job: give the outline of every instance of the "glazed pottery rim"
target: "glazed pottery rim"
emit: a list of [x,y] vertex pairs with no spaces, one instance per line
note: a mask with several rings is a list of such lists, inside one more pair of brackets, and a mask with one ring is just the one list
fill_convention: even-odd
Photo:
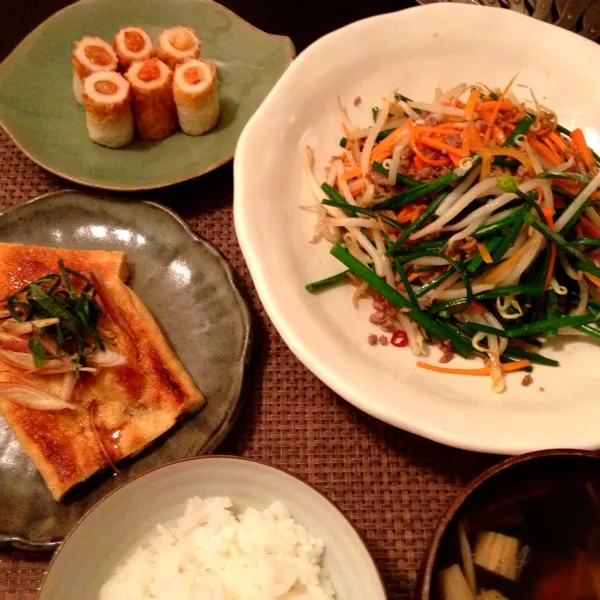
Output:
[[427,545],[419,570],[414,595],[414,600],[431,600],[430,594],[434,567],[442,539],[457,513],[471,495],[485,483],[497,475],[514,467],[522,464],[540,459],[556,457],[578,457],[588,459],[600,459],[600,451],[584,449],[562,448],[539,450],[507,458],[487,469],[467,484],[437,522],[431,538]]
[[[200,244],[213,255],[223,270],[229,287],[239,308],[244,331],[243,343],[240,354],[239,371],[236,381],[236,386],[231,396],[236,398],[233,409],[225,414],[221,422],[201,450],[206,454],[179,459],[180,461],[211,457],[213,452],[225,439],[233,427],[245,403],[244,386],[246,382],[246,370],[250,360],[253,337],[253,321],[251,312],[235,280],[235,272],[232,266],[218,249],[205,239],[195,234],[181,217],[171,209],[155,201],[136,199],[134,203],[148,206],[161,211],[176,221],[183,230],[196,244]],[[18,211],[22,207],[45,202],[64,195],[81,194],[91,196],[99,203],[110,202],[132,204],[117,195],[90,190],[64,189],[49,192],[36,196],[0,212],[0,221],[5,215]],[[45,542],[32,542],[22,537],[0,532],[0,547],[6,546],[29,552],[52,552],[59,548],[70,533],[64,539]],[[168,466],[171,462],[135,476],[130,481],[154,470]],[[129,481],[106,494],[99,502],[130,482]],[[97,504],[86,511],[83,516],[87,515]],[[80,517],[75,526],[84,518]]]
[[[230,162],[234,158],[238,140],[244,128],[245,123],[241,128],[233,147],[221,157],[210,164],[199,169],[192,174],[180,175],[158,183],[140,184],[108,184],[104,181],[89,177],[83,178],[67,174],[62,170],[47,165],[40,160],[23,145],[18,136],[2,118],[2,114],[0,112],[0,126],[19,150],[29,159],[48,172],[73,183],[106,191],[129,192],[147,191],[160,189],[194,179],[213,171]],[[282,42],[282,46],[288,68],[295,58],[297,53],[292,39],[288,36],[266,32],[247,21],[227,7],[214,0],[194,0],[200,4],[215,5],[246,26],[265,37]],[[78,0],[72,4],[65,6],[52,14],[25,36],[0,63],[0,73],[5,65],[12,61],[22,45],[37,33],[40,28],[57,19],[61,18],[62,14],[77,8],[81,5],[97,3],[102,0]],[[255,110],[260,107],[261,101]]]
[[363,536],[341,508],[321,490],[301,476],[297,475],[282,467],[253,458],[226,454],[212,454],[185,458],[177,460],[149,470],[144,473],[132,478],[120,487],[111,491],[83,514],[72,529],[59,544],[44,572],[43,577],[38,589],[38,594],[42,591],[47,578],[65,544],[75,532],[99,506],[121,490],[135,481],[163,469],[169,469],[175,466],[192,461],[207,460],[227,460],[252,463],[266,469],[279,472],[294,479],[309,488],[323,499],[342,516],[345,522],[356,535],[371,561],[383,594],[387,597],[386,589],[380,572],[374,557]]

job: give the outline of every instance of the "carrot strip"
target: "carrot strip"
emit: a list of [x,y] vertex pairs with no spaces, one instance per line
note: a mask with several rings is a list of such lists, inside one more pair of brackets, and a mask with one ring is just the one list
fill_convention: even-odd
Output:
[[[441,373],[461,375],[480,376],[489,375],[491,369],[489,366],[473,369],[463,369],[443,367],[433,364],[417,361],[417,366],[421,368]],[[503,372],[517,371],[525,368],[531,366],[531,361],[527,360],[520,360],[509,363],[501,363],[500,367]]]
[[392,152],[393,147],[399,142],[405,130],[412,125],[412,121],[410,119],[400,125],[391,133],[374,146],[371,156],[373,161],[381,162],[381,160],[387,158]]
[[416,155],[425,163],[432,166],[445,166],[448,162],[448,158],[446,157],[442,159],[433,159],[427,156],[418,148],[416,144],[411,146]]
[[426,165],[426,164],[419,156],[415,155],[413,162],[416,168],[420,170],[421,169],[423,169]]
[[583,272],[583,275],[587,278],[599,288],[600,288],[600,278],[586,272]]
[[[556,245],[552,242],[550,242],[550,252],[546,275],[543,290],[547,290],[549,288],[550,284],[553,274],[556,260],[556,256],[557,252]],[[548,207],[543,207],[542,211],[545,217],[547,224],[550,229],[554,229],[553,216],[553,211]]]
[[512,103],[505,101],[485,101],[478,104],[475,110],[479,112],[479,111],[483,111],[495,109],[500,110],[510,110],[514,107]]
[[548,135],[539,138],[539,140],[544,144],[558,156],[562,158],[561,154],[562,155],[563,153],[560,147],[558,147]]
[[490,153],[487,148],[481,148],[480,153],[482,157],[482,164],[480,174],[480,180],[483,180],[489,177],[491,171],[492,157]]
[[439,140],[423,135],[424,136],[419,137],[418,141],[423,144],[430,147],[441,151],[451,155],[455,155],[462,159],[467,155],[459,148],[457,148]]
[[537,243],[535,236],[531,236],[525,244],[518,249],[512,256],[504,260],[489,271],[477,279],[477,283],[484,283],[495,284],[507,275],[519,261],[523,254],[527,252],[534,243]]
[[558,187],[563,189],[573,195],[577,195],[581,189],[581,185],[579,182],[560,179],[552,180],[552,184]]
[[580,225],[584,234],[590,237],[596,238],[600,238],[600,228],[592,222],[588,217],[582,216],[580,220]]
[[477,247],[483,259],[483,260],[486,264],[490,264],[494,262],[494,261],[489,251],[486,246],[482,243],[477,243]]
[[528,140],[531,147],[534,151],[554,166],[558,165],[562,162],[561,158],[557,155],[555,151],[550,149],[550,148],[531,135],[528,135]]
[[427,156],[418,148],[417,143],[416,127],[412,127],[410,133],[410,146],[414,152],[417,157],[418,157],[425,163],[432,166],[445,166],[448,162],[447,156],[442,159],[434,159]]
[[582,130],[578,128],[571,132],[570,136],[574,143],[581,157],[588,169],[591,169],[595,167],[595,161],[591,151],[587,143]]
[[401,223],[405,223],[412,222],[412,216],[415,206],[414,204],[408,204],[401,209],[397,214],[397,220]]
[[494,126],[493,131],[493,135],[494,139],[499,146],[501,146],[505,143],[506,139],[506,136],[500,127],[496,126]]
[[488,127],[485,133],[483,141],[483,145],[486,146],[489,142],[493,129],[493,127],[496,122],[500,108],[500,103],[503,103],[506,95],[510,89],[517,76],[516,74],[510,81],[502,93],[499,97],[493,110],[490,118],[488,121]]
[[556,131],[553,131],[548,134],[548,136],[554,143],[563,153],[566,156],[572,155],[572,151],[567,145],[563,139]]
[[485,310],[484,306],[482,305],[478,302],[474,300],[472,300],[469,306],[472,309],[477,313],[483,313]]
[[473,89],[470,95],[466,104],[464,117],[466,121],[472,121],[476,106],[478,100],[480,95],[480,91],[476,89]]
[[346,171],[340,175],[340,179],[346,180],[361,176],[362,174],[362,170],[360,166],[359,166]]

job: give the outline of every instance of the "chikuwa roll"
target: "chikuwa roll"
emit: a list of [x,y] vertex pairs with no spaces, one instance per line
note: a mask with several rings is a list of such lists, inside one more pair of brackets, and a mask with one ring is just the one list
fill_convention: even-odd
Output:
[[174,70],[176,66],[190,59],[194,59],[199,57],[201,53],[201,44],[192,28],[180,26],[177,26],[172,28],[164,30],[159,34],[157,46],[157,56],[171,68]]
[[131,65],[125,76],[131,85],[131,89],[135,123],[140,136],[143,140],[161,140],[169,136],[175,128],[177,123],[177,117],[172,88],[173,73],[166,64],[156,58],[151,58],[144,61],[136,62]]
[[173,83],[173,91],[180,128],[187,134],[195,136],[205,133],[215,125],[219,116],[219,99],[217,85],[216,69],[215,65],[204,60],[194,59],[177,66],[175,71]]
[[94,73],[85,78],[83,89],[83,102],[86,113],[86,124],[90,139],[98,144],[112,148],[122,147],[132,141],[134,134],[134,123],[130,98],[130,84],[121,74],[112,71]]
[[113,43],[114,49],[118,58],[121,69],[125,72],[133,62],[138,61],[145,60],[153,56],[155,51],[153,45],[152,40],[146,31],[138,27],[123,27],[115,36]]
[[111,46],[101,38],[97,37],[86,36],[75,43],[72,55],[73,77],[73,92],[77,101],[82,104],[83,81],[90,74],[101,71],[117,71],[118,60],[115,52]]

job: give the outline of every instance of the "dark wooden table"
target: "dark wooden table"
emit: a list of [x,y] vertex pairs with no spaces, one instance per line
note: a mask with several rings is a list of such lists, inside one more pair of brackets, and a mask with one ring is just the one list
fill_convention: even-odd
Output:
[[[197,180],[140,195],[166,204],[181,214],[195,231],[217,246],[234,266],[243,293],[253,311],[255,342],[249,369],[245,407],[235,428],[219,451],[252,457],[287,468],[317,486],[340,506],[362,534],[377,563],[391,599],[408,599],[413,591],[417,569],[434,526],[457,492],[472,478],[499,458],[453,450],[398,430],[370,418],[335,395],[300,364],[283,343],[263,311],[235,239],[232,214],[233,181],[231,163]],[[411,0],[291,0],[226,0],[222,3],[256,26],[268,32],[289,35],[299,51],[325,33],[363,17],[413,6]],[[0,210],[44,192],[73,186],[67,182],[49,174],[23,156],[4,133],[0,132]],[[69,4],[69,0],[0,0],[0,61],[32,29],[57,10]],[[33,600],[50,557],[0,548],[0,600]]]

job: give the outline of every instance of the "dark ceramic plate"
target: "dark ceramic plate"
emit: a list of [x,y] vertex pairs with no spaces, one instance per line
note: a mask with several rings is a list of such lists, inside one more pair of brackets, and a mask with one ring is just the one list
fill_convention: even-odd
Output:
[[65,191],[45,195],[0,214],[0,241],[80,249],[125,250],[134,272],[128,284],[139,294],[159,323],[176,352],[206,397],[208,403],[201,412],[181,424],[136,458],[122,464],[123,478],[103,472],[75,489],[60,504],[54,501],[40,476],[4,421],[0,419],[0,542],[30,549],[54,549],[84,513],[102,497],[132,477],[175,460],[212,452],[229,431],[238,413],[244,369],[248,354],[250,338],[250,321],[249,312],[234,283],[231,268],[218,251],[205,241],[195,236],[173,212],[152,202],[135,202],[79,191]]

